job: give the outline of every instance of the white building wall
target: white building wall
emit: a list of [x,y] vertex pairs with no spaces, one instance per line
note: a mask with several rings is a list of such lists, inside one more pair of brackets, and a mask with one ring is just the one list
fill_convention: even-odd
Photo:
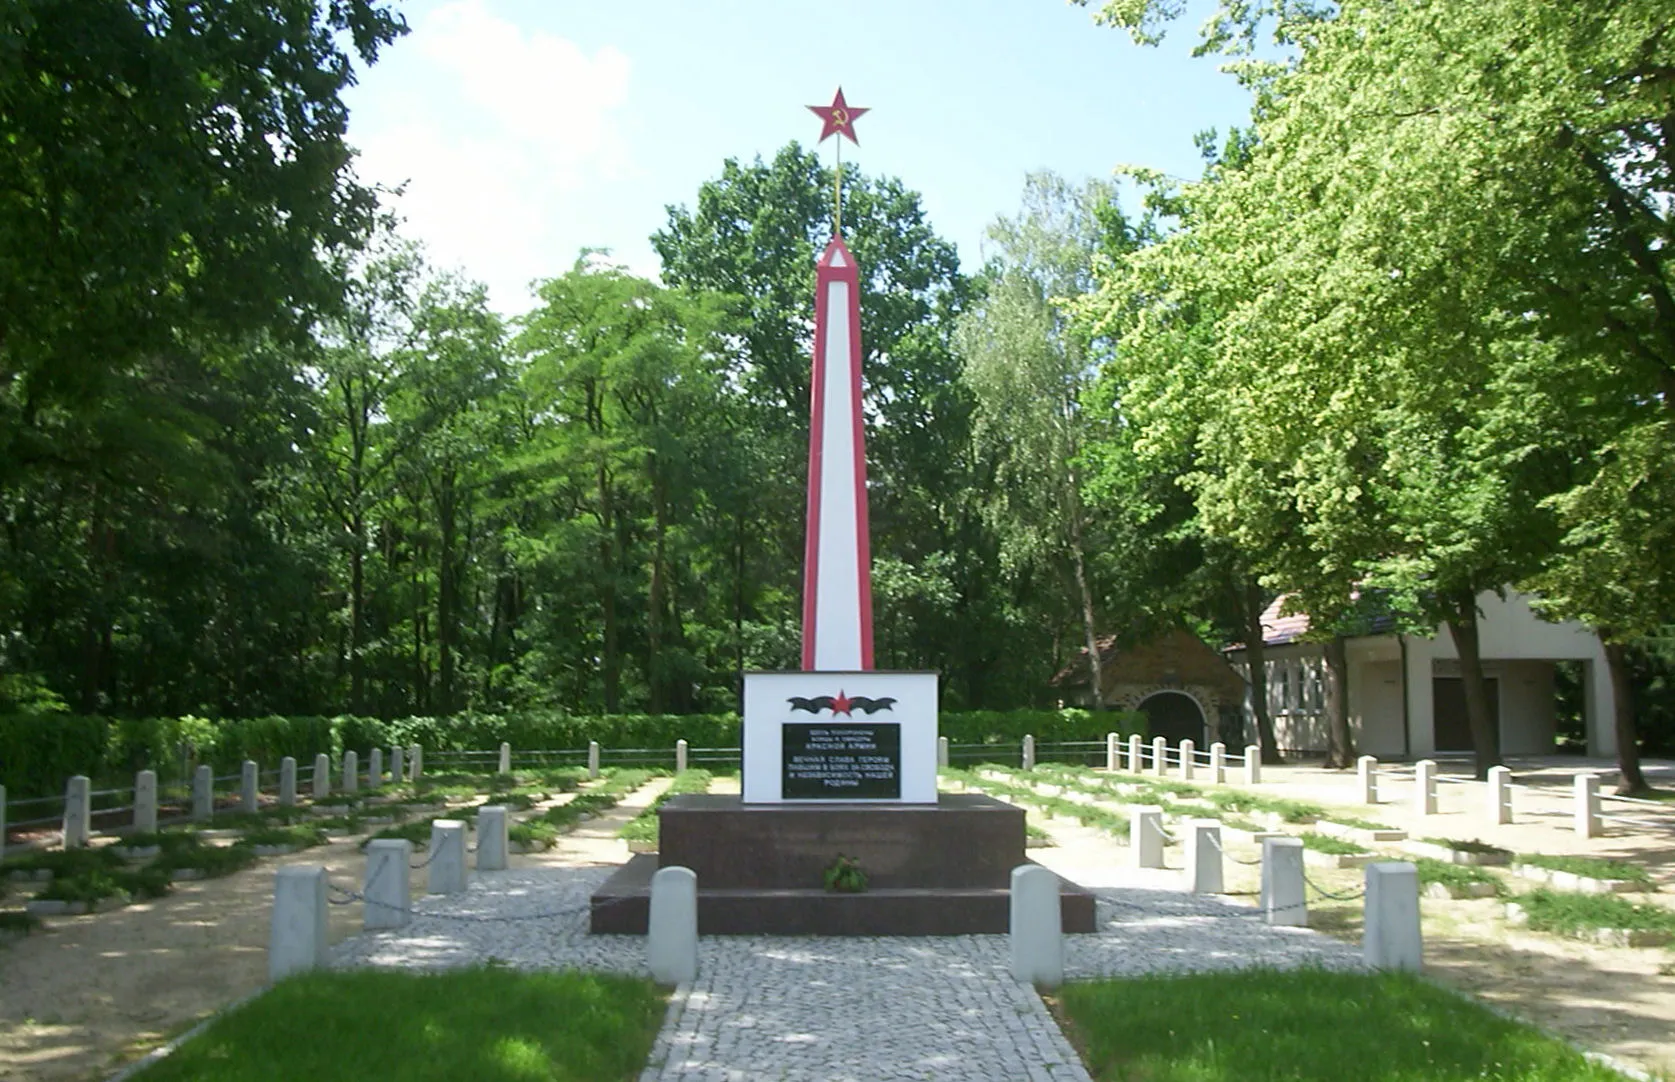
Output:
[[[1603,649],[1596,635],[1576,622],[1548,623],[1535,614],[1526,595],[1510,591],[1505,599],[1487,592],[1479,596],[1479,644],[1487,675],[1498,679],[1503,753],[1516,755],[1551,753],[1557,727],[1552,661],[1583,661],[1589,755],[1608,757],[1617,754],[1612,720],[1614,707]],[[1386,635],[1351,640],[1348,646],[1351,722],[1358,750],[1372,755],[1418,758],[1436,753],[1432,677],[1458,675],[1458,654],[1447,626],[1439,626],[1432,637]],[[1326,730],[1318,710],[1287,711],[1288,681],[1321,665],[1321,646],[1310,642],[1268,647],[1270,711],[1282,750],[1325,751]],[[1407,653],[1405,686],[1401,658],[1404,641]],[[1404,696],[1408,740],[1403,740]]]
[[1386,757],[1400,757],[1405,750],[1402,720],[1402,685],[1399,661],[1364,660],[1360,665],[1352,665],[1350,680],[1350,704],[1352,715],[1352,729],[1358,753]]

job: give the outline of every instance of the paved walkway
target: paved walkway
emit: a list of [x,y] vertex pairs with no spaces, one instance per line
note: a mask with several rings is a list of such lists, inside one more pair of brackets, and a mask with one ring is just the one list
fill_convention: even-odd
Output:
[[[859,1082],[904,1079],[1082,1081],[1089,1077],[1035,991],[1010,979],[1007,937],[987,935],[936,938],[708,937],[701,940],[699,979],[677,990],[641,1082],[778,1079],[787,1082]],[[645,974],[644,943],[640,937],[587,935],[586,900],[610,869],[547,867],[476,875],[467,894],[418,902],[422,914],[404,929],[358,936],[334,948],[334,964],[443,967],[495,960],[525,968],[573,967]],[[1073,979],[1155,972],[1300,965],[1359,967],[1354,948],[1303,929],[1270,928],[1255,918],[1253,908],[1173,890],[1167,875],[1123,871],[1113,866],[1120,850],[1108,847],[1099,881],[1099,932],[1066,937],[1066,974]],[[1096,842],[1069,838],[1061,857],[1090,870]]]

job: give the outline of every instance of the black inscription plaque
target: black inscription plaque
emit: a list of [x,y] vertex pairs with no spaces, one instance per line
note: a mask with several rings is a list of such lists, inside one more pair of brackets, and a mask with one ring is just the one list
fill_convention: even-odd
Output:
[[825,724],[821,723],[783,723],[782,728],[782,797],[788,799],[842,800],[847,799],[900,799],[900,723]]

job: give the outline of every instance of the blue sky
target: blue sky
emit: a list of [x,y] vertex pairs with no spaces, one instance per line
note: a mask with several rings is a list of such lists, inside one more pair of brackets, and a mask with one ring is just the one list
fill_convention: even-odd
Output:
[[1106,175],[1118,164],[1142,164],[1187,177],[1200,170],[1192,134],[1246,121],[1249,97],[1212,62],[1188,56],[1208,6],[1196,2],[1160,48],[1138,48],[1122,32],[1093,25],[1092,10],[1053,0],[852,0],[841,4],[775,0],[410,0],[400,5],[412,28],[347,95],[362,179],[408,186],[396,207],[436,261],[489,283],[493,305],[510,314],[527,308],[529,280],[564,272],[583,247],[603,247],[637,273],[655,275],[658,262],[646,238],[666,221],[667,204],[689,204],[727,158],[767,158],[791,139],[812,145],[821,122],[803,106],[827,103],[840,83],[850,104],[874,110],[857,121],[860,148],[845,146],[845,158],[871,174],[895,175],[921,194],[932,227],[957,244],[967,270],[979,268],[984,229],[996,215],[1015,211],[1026,173],[1049,168],[1073,180]]

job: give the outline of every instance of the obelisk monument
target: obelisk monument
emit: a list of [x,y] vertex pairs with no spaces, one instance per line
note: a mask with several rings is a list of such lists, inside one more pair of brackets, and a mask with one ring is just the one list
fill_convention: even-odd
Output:
[[846,138],[858,145],[853,124],[867,109],[847,105],[840,87],[830,106],[808,106],[823,122],[821,141],[837,135],[832,238],[817,261],[801,658],[802,672],[745,674],[742,792],[747,804],[799,801],[936,802],[936,674],[874,671],[869,525],[865,459],[860,268],[843,239],[841,143]]

